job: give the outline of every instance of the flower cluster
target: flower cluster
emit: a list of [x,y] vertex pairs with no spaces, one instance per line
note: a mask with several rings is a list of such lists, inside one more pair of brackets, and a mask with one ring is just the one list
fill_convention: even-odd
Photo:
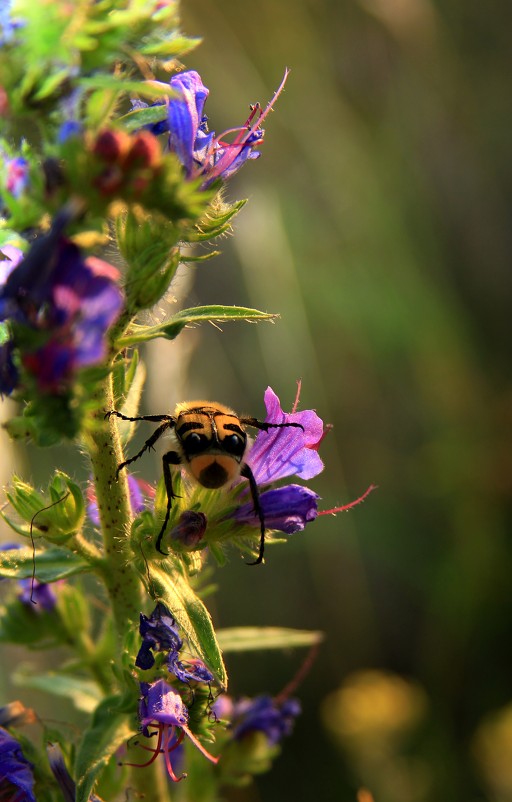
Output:
[[216,763],[218,759],[209,753],[189,728],[189,713],[183,697],[170,683],[175,679],[187,685],[194,681],[196,689],[201,685],[209,686],[214,680],[213,675],[202,661],[196,658],[188,660],[179,659],[183,643],[175,620],[165,605],[159,601],[149,618],[141,613],[140,620],[140,631],[142,642],[134,664],[140,669],[146,671],[155,667],[155,654],[163,653],[169,680],[162,678],[150,683],[145,681],[140,682],[141,696],[139,707],[139,717],[142,732],[146,737],[150,736],[149,727],[156,727],[158,734],[158,742],[152,751],[153,755],[146,765],[152,762],[162,751],[168,772],[173,781],[179,781],[183,777],[177,777],[173,769],[170,754],[179,746],[185,734],[209,761]]
[[9,323],[10,336],[0,347],[0,393],[9,394],[18,386],[20,379],[20,365],[34,379],[41,392],[57,392],[72,381],[80,369],[100,363],[106,357],[106,333],[119,314],[122,303],[122,295],[117,283],[119,275],[117,270],[109,264],[93,256],[84,257],[78,246],[61,235],[51,232],[37,241],[24,259],[20,250],[4,245],[1,250],[4,259],[0,263],[0,320]]

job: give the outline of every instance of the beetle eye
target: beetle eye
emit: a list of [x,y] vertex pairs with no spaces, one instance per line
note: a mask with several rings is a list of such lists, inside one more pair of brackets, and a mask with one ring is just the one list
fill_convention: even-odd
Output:
[[196,454],[204,450],[208,445],[208,439],[205,435],[201,435],[195,432],[190,432],[187,436],[184,441],[184,446],[186,450],[187,454]]
[[222,441],[222,445],[225,451],[230,454],[234,456],[242,456],[245,448],[245,443],[239,435],[235,434],[232,434],[225,437]]

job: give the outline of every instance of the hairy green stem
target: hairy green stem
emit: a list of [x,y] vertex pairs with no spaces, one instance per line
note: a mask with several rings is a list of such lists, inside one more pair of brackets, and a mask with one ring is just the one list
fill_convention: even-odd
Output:
[[121,445],[117,429],[114,422],[105,418],[105,412],[113,408],[113,396],[111,375],[101,383],[96,395],[99,411],[95,414],[94,427],[86,437],[86,446],[91,460],[95,490],[104,544],[104,557],[103,578],[112,603],[114,618],[119,635],[122,636],[128,627],[138,620],[141,609],[141,582],[134,568],[126,543],[132,518],[126,476],[121,474],[116,481],[116,467],[123,459]]

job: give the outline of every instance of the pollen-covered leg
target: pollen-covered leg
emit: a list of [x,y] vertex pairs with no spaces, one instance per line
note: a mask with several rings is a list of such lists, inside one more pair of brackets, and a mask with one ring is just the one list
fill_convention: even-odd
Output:
[[[147,450],[151,449],[163,433],[172,425],[171,421],[167,421],[159,427],[156,430],[144,444],[142,448],[137,454],[118,465],[116,472],[116,479],[117,479],[120,471],[125,467],[140,458]],[[126,420],[136,420],[138,419],[122,418]]]
[[254,510],[258,517],[260,522],[260,540],[258,558],[253,562],[247,564],[249,565],[257,565],[263,563],[265,542],[265,524],[263,512],[260,502],[258,486],[250,467],[246,464],[244,464],[241,470],[240,475],[248,479],[252,498],[254,506]]
[[179,456],[176,452],[170,451],[163,455],[163,474],[167,497],[167,505],[166,512],[163,524],[157,538],[155,546],[157,551],[166,556],[167,552],[162,551],[161,546],[161,542],[169,520],[173,499],[177,497],[174,491],[172,481],[171,465],[179,465],[181,461]]

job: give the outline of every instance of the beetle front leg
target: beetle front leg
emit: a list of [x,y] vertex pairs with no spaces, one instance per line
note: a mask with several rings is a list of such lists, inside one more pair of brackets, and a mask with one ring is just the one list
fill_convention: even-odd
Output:
[[250,490],[255,512],[259,518],[260,526],[260,540],[258,556],[255,561],[247,564],[250,565],[257,565],[263,562],[265,542],[265,523],[263,511],[261,506],[258,486],[251,469],[247,464],[244,464],[241,470],[240,475],[248,479]]
[[167,497],[167,505],[166,512],[163,524],[157,538],[155,546],[157,551],[166,556],[167,552],[162,551],[161,546],[161,542],[169,520],[173,499],[177,497],[173,488],[171,466],[179,465],[181,462],[178,452],[170,451],[163,455],[162,461],[163,463],[163,474]]

